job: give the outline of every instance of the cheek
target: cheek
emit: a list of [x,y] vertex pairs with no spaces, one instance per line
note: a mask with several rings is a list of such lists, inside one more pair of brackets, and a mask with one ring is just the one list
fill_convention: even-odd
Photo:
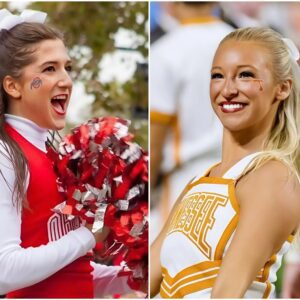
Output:
[[38,75],[34,77],[31,78],[30,84],[30,88],[33,89],[39,89],[51,86],[55,84],[53,78],[49,77],[46,76],[42,74],[43,75]]
[[216,83],[211,81],[210,84],[210,98],[212,103],[214,103],[216,97],[220,91],[220,87],[219,84]]
[[259,80],[252,80],[254,81],[245,82],[241,82],[239,86],[239,91],[245,95],[250,98],[256,98],[262,96],[264,92],[264,89],[263,82]]
[[37,90],[41,88],[43,84],[43,80],[38,76],[36,77],[35,77],[31,80],[30,85],[30,90]]

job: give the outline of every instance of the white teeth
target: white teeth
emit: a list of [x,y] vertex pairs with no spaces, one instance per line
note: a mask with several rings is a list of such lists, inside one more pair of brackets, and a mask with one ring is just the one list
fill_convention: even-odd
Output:
[[236,109],[243,108],[243,105],[241,104],[223,104],[223,108],[227,110],[232,110]]
[[67,99],[67,95],[59,95],[54,97],[51,99],[62,100],[66,100]]

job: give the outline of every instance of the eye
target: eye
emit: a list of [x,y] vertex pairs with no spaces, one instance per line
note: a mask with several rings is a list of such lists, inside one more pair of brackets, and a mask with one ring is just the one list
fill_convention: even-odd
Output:
[[224,76],[220,73],[212,73],[211,75],[211,79],[222,79],[223,77]]
[[44,72],[54,72],[55,71],[55,67],[53,66],[49,66],[42,71]]
[[65,70],[68,72],[72,72],[73,68],[72,65],[69,65],[65,67]]
[[249,71],[243,71],[239,73],[239,78],[254,78],[255,76],[253,72]]

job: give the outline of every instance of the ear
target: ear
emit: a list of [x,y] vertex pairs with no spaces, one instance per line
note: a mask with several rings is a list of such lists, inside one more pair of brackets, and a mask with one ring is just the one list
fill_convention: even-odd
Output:
[[16,79],[9,75],[8,75],[4,77],[3,82],[3,87],[6,93],[10,96],[15,99],[20,99],[21,97],[20,86],[17,80],[18,79]]
[[286,100],[289,96],[291,92],[292,82],[291,78],[278,84],[278,88],[276,94],[276,99],[280,101]]

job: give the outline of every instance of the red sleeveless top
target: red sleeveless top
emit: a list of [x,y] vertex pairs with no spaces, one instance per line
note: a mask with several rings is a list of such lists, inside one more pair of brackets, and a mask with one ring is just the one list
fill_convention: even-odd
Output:
[[[24,153],[28,161],[30,177],[29,185],[27,191],[27,198],[29,205],[29,209],[24,208],[22,212],[21,235],[21,246],[24,248],[41,246],[58,239],[70,231],[80,227],[80,220],[76,218],[70,221],[63,215],[55,213],[52,210],[55,206],[63,201],[62,195],[58,192],[56,182],[56,176],[52,167],[52,163],[45,153],[29,142],[8,124],[5,124],[6,131],[18,144]],[[91,255],[86,255],[79,258],[70,264],[46,279],[32,286],[15,291],[7,294],[7,298],[93,298],[93,281],[91,273],[92,269],[90,265]]]

